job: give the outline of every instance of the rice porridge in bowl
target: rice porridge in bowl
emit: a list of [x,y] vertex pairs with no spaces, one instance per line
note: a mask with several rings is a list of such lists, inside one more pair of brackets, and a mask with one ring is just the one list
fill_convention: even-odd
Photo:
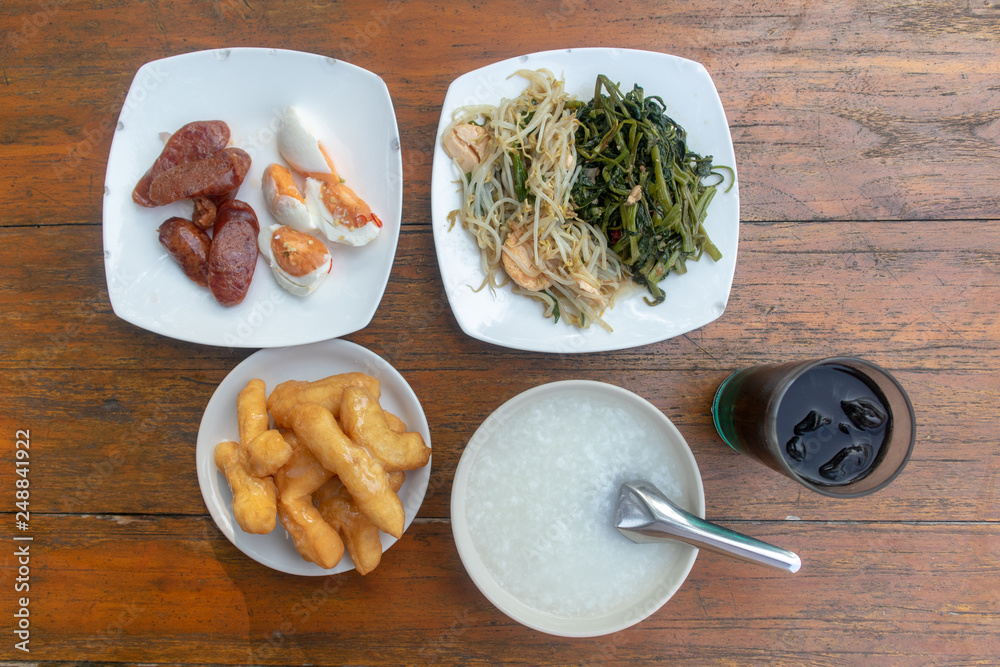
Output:
[[693,565],[698,549],[679,542],[635,544],[619,533],[613,525],[615,508],[622,483],[646,479],[687,510],[704,518],[703,488],[696,462],[681,434],[656,407],[634,394],[615,386],[593,381],[564,381],[534,387],[505,403],[482,424],[468,444],[458,465],[452,495],[452,525],[460,557],[474,582],[492,603],[514,620],[540,631],[563,636],[598,636],[628,627],[651,615],[677,591]]

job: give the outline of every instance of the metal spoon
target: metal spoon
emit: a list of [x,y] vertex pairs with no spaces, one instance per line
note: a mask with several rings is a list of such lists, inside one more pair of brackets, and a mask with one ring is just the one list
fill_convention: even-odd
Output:
[[626,537],[635,543],[658,542],[668,540],[677,540],[731,556],[793,573],[798,571],[801,565],[800,558],[794,553],[733,531],[700,518],[682,509],[671,501],[658,489],[648,481],[632,481],[622,485],[616,510],[615,521],[616,528]]

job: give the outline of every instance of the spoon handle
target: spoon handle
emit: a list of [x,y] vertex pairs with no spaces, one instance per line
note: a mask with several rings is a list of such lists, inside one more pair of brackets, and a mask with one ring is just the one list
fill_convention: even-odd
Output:
[[703,548],[767,566],[793,573],[800,569],[801,561],[798,555],[792,552],[710,522],[678,509],[684,516],[682,521],[668,523],[656,522],[648,528],[656,527],[675,538],[698,547]]
[[624,485],[619,503],[617,528],[630,539],[637,542],[651,542],[669,539],[679,540],[696,546],[792,573],[800,570],[801,560],[797,554],[707,521],[687,511],[668,500],[658,489],[646,482],[633,482]]

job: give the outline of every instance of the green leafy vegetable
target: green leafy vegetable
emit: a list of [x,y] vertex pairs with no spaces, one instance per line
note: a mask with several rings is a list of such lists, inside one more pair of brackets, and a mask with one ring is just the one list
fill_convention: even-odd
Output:
[[514,180],[515,178],[514,186],[517,199],[522,202],[528,201],[529,195],[529,191],[526,184],[527,180],[527,172],[521,154],[518,150],[510,151],[510,155],[513,164]]
[[[606,75],[598,75],[593,100],[577,110],[576,146],[582,169],[572,190],[572,199],[579,216],[602,230],[611,246],[629,269],[633,281],[645,286],[653,298],[645,300],[652,305],[663,302],[666,296],[658,284],[669,272],[685,273],[687,260],[698,260],[705,252],[716,262],[722,254],[708,237],[703,225],[709,205],[724,177],[718,170],[733,171],[725,167],[713,167],[711,156],[704,157],[687,149],[685,130],[665,113],[665,105],[659,96],[646,97],[642,88],[637,85],[625,95]],[[719,179],[709,185],[704,181],[714,175]]]

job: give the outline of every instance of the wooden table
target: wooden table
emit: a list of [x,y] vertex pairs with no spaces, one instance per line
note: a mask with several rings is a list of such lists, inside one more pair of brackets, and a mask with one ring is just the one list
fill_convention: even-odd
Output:
[[[1000,6],[994,0],[730,4],[542,0],[529,6],[514,2],[263,3],[254,0],[162,3],[33,1],[4,3],[0,11],[0,165],[0,345],[3,571],[0,659],[12,661],[172,664],[607,663],[662,664],[996,664],[1000,651],[1000,457],[998,434],[1000,258]],[[244,556],[219,532],[202,499],[193,461],[202,410],[219,382],[253,350],[194,345],[151,334],[116,318],[109,303],[102,256],[102,186],[114,125],[135,70],[147,61],[195,50],[261,45],[317,53],[350,61],[383,77],[393,97],[401,134],[405,180],[403,224],[390,283],[372,323],[346,338],[381,355],[401,372],[420,397],[430,425],[434,455],[430,490],[415,522],[370,576],[299,577],[275,573]],[[438,272],[430,226],[430,170],[440,104],[457,74],[518,54],[580,46],[630,47],[674,54],[702,62],[713,76],[730,121],[742,183],[739,263],[727,311],[719,320],[678,338],[621,352],[575,355],[525,353],[483,344],[461,333],[449,308]],[[565,639],[538,633],[512,622],[479,593],[460,563],[449,524],[451,483],[462,449],[479,424],[503,401],[537,384],[574,377],[614,383],[648,398],[679,426],[703,474],[708,518],[800,552],[805,565],[792,577],[702,551],[686,583],[664,608],[629,630],[594,639]],[[729,372],[748,364],[835,354],[859,355],[891,369],[909,391],[919,421],[911,463],[891,486],[867,498],[837,502],[807,491],[726,448],[713,431],[709,408],[714,389]],[[16,442],[21,430],[30,431],[30,529],[15,530]],[[22,596],[28,598],[30,654],[17,649]]]

